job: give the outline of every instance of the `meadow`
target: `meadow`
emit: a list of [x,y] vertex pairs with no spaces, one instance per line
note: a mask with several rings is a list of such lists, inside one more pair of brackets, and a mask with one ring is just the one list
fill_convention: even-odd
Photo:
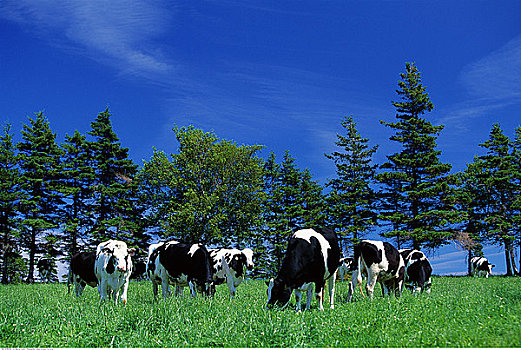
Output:
[[366,300],[357,292],[354,303],[347,303],[347,282],[336,283],[336,309],[319,312],[317,302],[313,301],[311,310],[298,313],[294,312],[294,302],[286,309],[265,310],[266,287],[263,281],[249,280],[241,284],[236,299],[230,299],[225,285],[218,286],[215,298],[191,297],[186,289],[184,297],[154,301],[150,281],[132,282],[129,288],[129,302],[126,306],[100,301],[96,289],[87,287],[81,298],[76,298],[73,293],[67,295],[67,285],[61,284],[0,285],[0,347],[517,347],[521,346],[521,278],[508,278],[494,276],[488,279],[465,277],[434,277],[432,294],[415,297],[406,290],[401,298],[382,297],[378,286],[373,301]]

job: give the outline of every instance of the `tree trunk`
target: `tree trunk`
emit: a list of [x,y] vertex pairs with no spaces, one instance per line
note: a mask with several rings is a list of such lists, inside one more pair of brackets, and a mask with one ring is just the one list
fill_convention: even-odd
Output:
[[512,276],[512,270],[511,261],[512,261],[510,256],[509,243],[510,242],[506,241],[504,242],[505,250],[506,268],[506,276]]
[[469,246],[468,251],[468,259],[467,263],[468,271],[468,275],[470,276],[472,271],[471,267],[472,251],[472,250]]
[[513,242],[511,241],[510,240],[509,247],[509,253],[511,261],[512,271],[513,274],[517,276],[518,272],[515,261],[514,246]]
[[34,281],[34,268],[35,264],[36,242],[36,231],[34,227],[32,227],[31,230],[31,239],[29,257],[28,276],[26,282],[29,283],[33,283]]

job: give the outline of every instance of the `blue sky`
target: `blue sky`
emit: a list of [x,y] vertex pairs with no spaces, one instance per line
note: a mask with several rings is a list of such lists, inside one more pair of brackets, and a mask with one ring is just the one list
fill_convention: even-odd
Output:
[[[427,117],[436,125],[446,125],[438,141],[443,161],[452,163],[455,170],[461,170],[480,151],[478,144],[487,139],[492,123],[499,122],[510,138],[521,121],[521,1],[217,1],[99,1],[3,0],[0,4],[0,113],[2,125],[9,121],[18,137],[22,125],[36,112],[44,111],[60,141],[76,129],[85,134],[96,114],[108,107],[112,110],[114,129],[137,164],[150,158],[154,146],[167,152],[175,152],[177,147],[171,128],[190,124],[241,144],[261,144],[266,146],[263,156],[273,150],[280,158],[286,149],[296,158],[300,168],[309,168],[321,184],[334,175],[334,166],[322,154],[334,151],[334,142],[343,116],[353,114],[362,135],[381,147],[374,159],[379,163],[399,148],[387,139],[393,134],[378,120],[393,121],[395,113],[390,101],[396,100],[397,83],[407,61],[416,62],[435,107]],[[456,249],[448,247],[434,257],[435,272],[444,273],[466,271]],[[485,251],[498,266],[496,272],[505,271],[501,248],[491,247]]]

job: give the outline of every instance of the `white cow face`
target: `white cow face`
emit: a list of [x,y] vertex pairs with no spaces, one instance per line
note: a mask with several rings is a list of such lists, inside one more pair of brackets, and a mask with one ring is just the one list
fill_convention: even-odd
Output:
[[253,260],[253,252],[251,249],[247,248],[242,250],[243,255],[246,257],[246,265],[247,269],[253,269],[254,265]]
[[111,274],[115,271],[126,273],[127,272],[131,272],[132,268],[131,256],[133,256],[135,251],[134,249],[127,249],[126,243],[118,241],[111,240],[106,242],[98,245],[98,251],[110,257],[105,267],[107,273]]

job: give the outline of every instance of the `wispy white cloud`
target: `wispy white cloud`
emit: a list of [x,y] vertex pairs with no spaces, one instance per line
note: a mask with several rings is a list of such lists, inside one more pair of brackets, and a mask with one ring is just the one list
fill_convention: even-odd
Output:
[[160,6],[158,2],[135,0],[123,1],[91,0],[87,1],[81,0],[62,1],[44,0],[7,0],[0,4],[0,17],[18,23],[26,29],[31,30],[65,49],[76,50],[82,54],[102,63],[115,67],[120,73],[147,78],[156,79],[172,71],[173,67],[172,63],[162,55],[160,50],[153,43],[154,38],[163,33],[168,26],[170,12]]
[[451,106],[442,112],[443,116],[439,121],[464,129],[468,129],[468,120],[505,107],[521,103],[521,36],[517,36],[503,46],[478,60],[467,65],[462,71],[458,79],[468,93],[469,99],[454,106]]

